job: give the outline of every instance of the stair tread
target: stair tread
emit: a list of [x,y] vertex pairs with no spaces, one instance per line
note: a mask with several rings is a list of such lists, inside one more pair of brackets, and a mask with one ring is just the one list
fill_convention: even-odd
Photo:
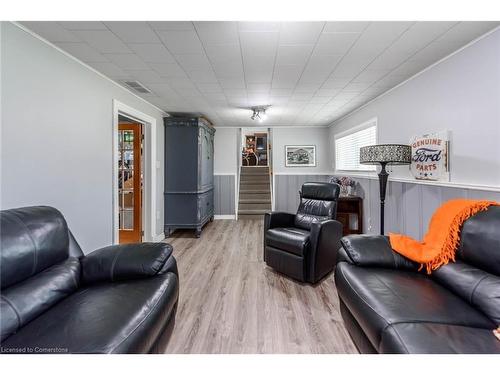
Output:
[[239,203],[271,203],[271,199],[241,199],[240,198]]
[[238,210],[238,215],[242,215],[249,214],[249,215],[256,214],[266,213],[270,211],[267,209],[254,209],[252,210],[246,209],[242,210]]

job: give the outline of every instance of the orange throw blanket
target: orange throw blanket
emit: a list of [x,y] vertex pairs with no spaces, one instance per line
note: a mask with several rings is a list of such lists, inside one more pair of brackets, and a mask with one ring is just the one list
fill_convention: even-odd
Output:
[[491,205],[500,205],[500,203],[494,201],[459,199],[455,199],[446,202],[436,210],[431,219],[428,230],[422,242],[417,241],[410,237],[399,234],[389,233],[391,246],[395,251],[408,258],[421,264],[420,270],[425,266],[428,274],[450,261],[455,261],[455,255],[460,239],[460,230],[462,225],[465,220],[479,212],[485,210]]

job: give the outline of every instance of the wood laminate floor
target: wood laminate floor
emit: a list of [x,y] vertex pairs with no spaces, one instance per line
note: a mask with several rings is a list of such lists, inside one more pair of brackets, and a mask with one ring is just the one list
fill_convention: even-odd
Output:
[[173,245],[180,276],[180,295],[175,327],[166,353],[358,353],[343,325],[339,309],[339,304],[332,273],[316,286],[298,283],[275,272],[263,263],[263,220],[218,220],[205,226],[200,239],[194,238],[193,231],[178,231],[165,241]]

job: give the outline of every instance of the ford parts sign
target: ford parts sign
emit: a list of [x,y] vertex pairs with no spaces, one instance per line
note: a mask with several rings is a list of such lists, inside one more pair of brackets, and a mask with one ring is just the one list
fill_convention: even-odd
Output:
[[449,135],[447,131],[428,134],[421,136],[416,136],[411,141],[412,154],[411,169],[412,174],[418,179],[432,180],[449,181]]

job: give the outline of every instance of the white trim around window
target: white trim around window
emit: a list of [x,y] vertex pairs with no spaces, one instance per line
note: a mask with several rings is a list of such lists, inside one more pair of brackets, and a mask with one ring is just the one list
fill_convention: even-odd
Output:
[[376,144],[378,141],[378,133],[377,118],[373,118],[361,124],[343,132],[334,135],[334,144],[333,146],[335,151],[334,158],[335,172],[368,172],[375,171],[377,167],[370,165],[360,165],[358,161],[359,155],[359,148],[368,145]]

